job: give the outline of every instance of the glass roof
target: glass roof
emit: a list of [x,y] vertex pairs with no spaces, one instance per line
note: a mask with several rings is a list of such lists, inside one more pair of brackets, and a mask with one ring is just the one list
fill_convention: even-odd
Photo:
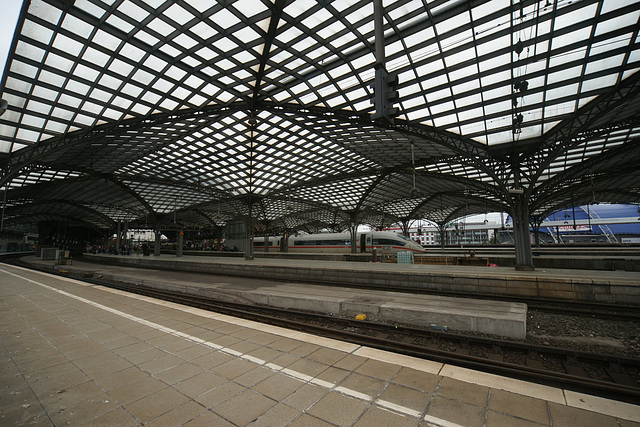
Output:
[[[390,221],[429,216],[445,221],[462,211],[508,210],[512,202],[508,188],[526,186],[532,215],[588,199],[598,190],[603,201],[640,202],[637,174],[628,164],[638,159],[638,70],[640,66],[640,2],[627,0],[458,1],[384,0],[384,67],[398,76],[398,115],[393,126],[371,120],[373,88],[376,62],[373,1],[367,0],[314,1],[252,0],[213,2],[201,0],[35,0],[25,2],[11,46],[0,89],[9,109],[0,117],[0,150],[3,188],[7,188],[9,217],[18,221],[27,199],[22,189],[30,186],[29,200],[47,199],[45,190],[59,195],[59,199],[100,213],[106,223],[199,210],[196,223],[217,225],[247,212],[247,203],[261,203],[265,220],[280,221],[285,228],[297,223],[327,224],[328,212],[344,223],[377,212]],[[95,198],[67,191],[80,179],[114,209],[101,209]],[[612,192],[612,164],[625,172],[619,191]],[[99,184],[106,179],[115,191],[106,193]]]

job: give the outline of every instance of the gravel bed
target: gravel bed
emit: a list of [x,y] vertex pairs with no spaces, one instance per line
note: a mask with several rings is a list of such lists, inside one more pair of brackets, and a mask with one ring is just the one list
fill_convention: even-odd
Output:
[[620,321],[607,320],[589,317],[561,315],[529,310],[527,321],[527,342],[541,345],[557,347],[573,350],[615,355],[633,358],[640,358],[640,322]]

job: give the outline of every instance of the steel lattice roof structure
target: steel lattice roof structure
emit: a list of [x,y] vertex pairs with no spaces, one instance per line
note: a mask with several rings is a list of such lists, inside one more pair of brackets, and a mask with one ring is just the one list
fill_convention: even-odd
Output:
[[524,191],[531,217],[540,219],[559,208],[592,202],[640,203],[640,2],[628,0],[384,0],[384,32],[387,70],[399,76],[399,115],[392,126],[371,120],[375,58],[374,17],[372,0],[315,1],[311,0],[30,0],[23,6],[0,88],[9,108],[0,118],[0,156],[4,229],[14,229],[43,221],[69,221],[104,230],[126,220],[130,226],[210,228],[251,213],[257,223],[272,230],[342,229],[353,223],[378,227],[419,218],[442,224],[465,215],[493,211],[512,211],[514,188]]

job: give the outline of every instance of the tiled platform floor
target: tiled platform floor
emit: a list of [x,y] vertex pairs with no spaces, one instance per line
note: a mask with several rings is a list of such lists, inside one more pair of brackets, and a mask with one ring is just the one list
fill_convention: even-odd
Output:
[[0,425],[145,425],[364,426],[617,426],[640,426],[640,407],[401,356],[142,297],[79,283],[73,280],[2,265],[0,271],[0,333],[2,357],[0,375]]

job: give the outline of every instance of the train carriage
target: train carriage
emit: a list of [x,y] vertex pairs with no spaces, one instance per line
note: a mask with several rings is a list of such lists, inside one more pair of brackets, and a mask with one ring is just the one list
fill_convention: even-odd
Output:
[[[351,253],[351,233],[322,233],[320,234],[296,235],[288,237],[287,244],[289,252],[335,253]],[[357,233],[357,252],[364,253],[371,253],[374,247],[379,251],[396,252],[409,251],[418,253],[425,252],[424,247],[399,233],[370,231]],[[282,237],[272,236],[268,238],[269,251],[281,251],[283,246]],[[254,251],[264,251],[265,237],[254,237]]]

